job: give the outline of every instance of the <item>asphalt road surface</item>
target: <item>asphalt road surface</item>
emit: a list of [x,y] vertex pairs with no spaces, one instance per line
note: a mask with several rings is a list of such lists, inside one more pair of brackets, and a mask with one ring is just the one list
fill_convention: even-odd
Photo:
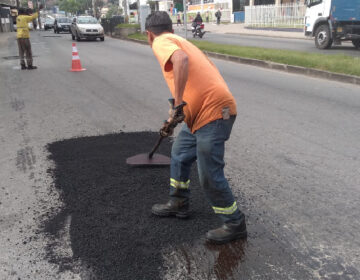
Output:
[[[334,46],[330,49],[324,50],[320,50],[315,47],[314,40],[305,39],[295,39],[279,38],[247,35],[237,34],[227,34],[213,33],[209,32],[211,33],[206,33],[202,39],[196,38],[198,40],[204,40],[216,43],[223,44],[227,44],[243,46],[266,48],[277,49],[290,50],[313,53],[328,54],[343,54],[351,56],[360,56],[360,51],[353,46],[351,42],[344,42],[339,46]],[[185,31],[176,28],[176,33],[177,33],[185,38]],[[192,35],[191,31],[188,31],[188,37],[192,39]]]
[[[71,73],[71,39],[69,34],[55,35],[51,32],[31,32],[31,38],[37,71],[21,71],[18,62],[15,34],[0,34],[0,247],[0,279],[261,279],[360,279],[360,90],[357,86],[280,72],[218,60],[214,60],[237,100],[238,116],[226,149],[226,174],[239,204],[247,216],[249,236],[247,240],[220,246],[205,245],[203,238],[205,232],[219,223],[210,210],[193,174],[193,218],[185,221],[157,219],[149,214],[151,204],[167,197],[168,169],[128,169],[124,164],[125,157],[151,148],[156,132],[167,115],[169,93],[156,60],[149,47],[130,42],[106,38],[104,42],[78,42],[77,46],[85,72]],[[164,143],[162,153],[169,153],[170,143]]]

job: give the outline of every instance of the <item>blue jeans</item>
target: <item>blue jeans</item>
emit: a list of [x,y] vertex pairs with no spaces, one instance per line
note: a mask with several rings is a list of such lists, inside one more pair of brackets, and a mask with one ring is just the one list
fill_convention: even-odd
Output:
[[171,199],[177,199],[188,200],[190,195],[189,185],[190,183],[189,177],[192,164],[196,159],[201,188],[202,186],[210,203],[215,213],[219,215],[223,222],[238,222],[244,219],[244,214],[238,208],[227,180],[224,175],[224,155],[225,143],[229,138],[236,116],[232,116],[227,120],[219,119],[208,124],[202,127],[193,134],[192,134],[187,125],[183,126],[172,147],[171,158],[171,164],[170,193]]

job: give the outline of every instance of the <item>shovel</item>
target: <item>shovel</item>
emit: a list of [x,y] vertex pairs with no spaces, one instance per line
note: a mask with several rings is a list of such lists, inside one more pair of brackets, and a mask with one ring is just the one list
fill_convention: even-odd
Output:
[[140,154],[130,157],[126,159],[126,163],[129,165],[136,166],[166,166],[170,165],[171,160],[169,157],[159,154],[155,153],[155,152],[158,148],[165,137],[162,136],[161,135],[156,144],[150,152],[151,153],[146,153]]

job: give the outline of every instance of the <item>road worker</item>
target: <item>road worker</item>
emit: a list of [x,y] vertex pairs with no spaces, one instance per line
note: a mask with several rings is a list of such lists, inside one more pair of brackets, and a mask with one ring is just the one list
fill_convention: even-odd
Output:
[[238,207],[228,183],[224,175],[224,146],[229,137],[237,114],[235,101],[224,80],[215,66],[198,48],[183,38],[173,34],[172,21],[166,12],[157,11],[147,17],[145,27],[147,34],[148,41],[161,67],[162,71],[173,97],[170,101],[171,106],[169,119],[164,124],[160,131],[161,136],[169,136],[173,134],[174,127],[184,120],[185,124],[180,131],[172,146],[170,174],[170,197],[167,203],[161,204],[155,204],[152,208],[152,213],[159,216],[175,216],[179,218],[185,218],[189,216],[189,181],[191,165],[197,160],[198,172],[201,185],[214,211],[223,220],[223,226],[207,232],[206,237],[207,241],[220,244],[247,236],[245,217]]
[[[29,28],[28,24],[34,20],[38,18],[38,13],[36,12],[30,15],[26,9],[21,8],[18,15],[16,20],[17,32],[17,40],[19,52],[20,61],[21,69],[23,70],[27,69],[31,70],[33,69],[37,69],[37,67],[33,65],[32,53],[30,39]],[[26,67],[25,60],[26,55],[27,66]],[[42,5],[40,5],[39,9],[42,9]]]

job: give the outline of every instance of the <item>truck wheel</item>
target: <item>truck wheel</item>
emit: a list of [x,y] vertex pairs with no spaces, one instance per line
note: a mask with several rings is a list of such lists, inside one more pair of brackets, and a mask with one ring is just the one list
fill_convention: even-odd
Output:
[[358,40],[352,40],[352,42],[355,48],[359,49],[360,47],[360,39],[356,39]]
[[330,29],[328,25],[324,24],[318,27],[315,34],[315,44],[317,48],[322,49],[326,49],[330,48],[333,42],[333,41],[331,38]]

